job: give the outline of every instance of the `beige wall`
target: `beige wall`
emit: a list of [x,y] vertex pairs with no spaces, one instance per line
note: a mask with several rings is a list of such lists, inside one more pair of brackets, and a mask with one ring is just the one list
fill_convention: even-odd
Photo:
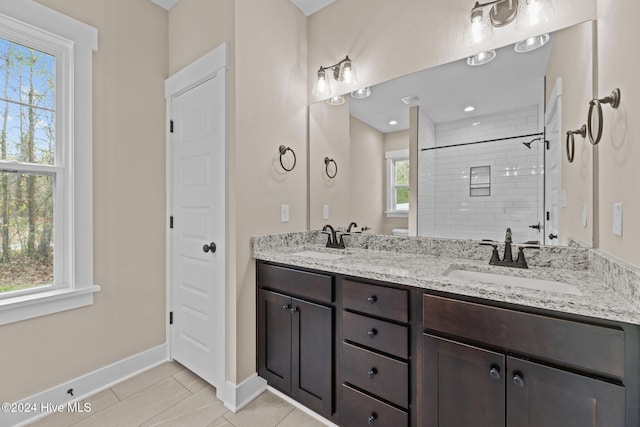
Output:
[[[310,205],[309,209],[310,229],[320,229],[326,224],[330,224],[335,227],[341,226],[346,227],[351,220],[350,211],[350,187],[353,174],[350,166],[351,156],[350,124],[349,119],[349,107],[348,102],[339,106],[331,106],[324,102],[320,102],[309,106],[309,171]],[[337,163],[338,171],[335,178],[331,179],[326,175],[324,157],[332,158]],[[322,215],[322,208],[324,204],[329,205],[329,219],[325,220]]]
[[146,0],[39,0],[45,5],[98,28],[99,49],[94,55],[93,69],[94,247],[94,281],[102,286],[102,291],[95,294],[94,305],[0,327],[2,377],[0,389],[0,401],[16,401],[165,342],[165,155],[165,107],[163,87],[168,61],[166,12]]
[[[592,147],[588,140],[575,135],[575,155],[573,163],[569,163],[566,155],[565,140],[567,131],[578,129],[586,122],[586,109],[593,92],[593,43],[592,22],[586,22],[554,33],[552,50],[546,74],[547,78],[546,99],[549,99],[557,78],[562,77],[562,108],[561,112],[562,128],[560,133],[562,165],[562,188],[567,191],[567,207],[561,211],[561,245],[567,245],[567,238],[575,238],[582,242],[592,245],[594,217],[593,200],[593,156]],[[588,210],[587,228],[581,225],[582,204],[587,204]]]
[[[636,266],[640,266],[640,194],[638,188],[640,181],[640,111],[640,61],[635,53],[638,51],[637,42],[640,38],[640,28],[637,24],[637,19],[640,14],[640,1],[598,0],[598,14],[597,31],[598,43],[597,96],[602,97],[607,96],[615,88],[621,88],[621,103],[618,109],[613,109],[608,105],[603,105],[604,119],[604,130],[602,140],[598,146],[599,158],[599,244],[601,249]],[[623,203],[623,237],[617,237],[612,232],[613,203]],[[584,110],[586,115],[586,104]]]
[[[351,179],[349,183],[350,193],[350,221],[355,221],[359,227],[368,227],[371,229],[366,233],[379,234],[387,234],[384,229],[385,191],[385,179],[386,171],[385,167],[384,148],[385,135],[376,129],[353,117],[350,117],[349,126],[351,141],[350,159]],[[348,223],[339,225],[346,226]]]
[[[229,86],[228,223],[228,314],[227,339],[228,353],[227,380],[237,384],[256,371],[255,360],[255,265],[250,253],[250,236],[306,229],[307,219],[307,148],[306,67],[307,25],[305,16],[288,0],[275,0],[267,2],[244,0],[213,2],[209,0],[182,0],[169,14],[171,71],[175,72],[193,60],[225,41],[230,43],[232,60],[229,75]],[[282,144],[292,147],[299,160],[293,172],[283,173],[278,160],[278,147]],[[280,204],[290,204],[290,223],[280,223]]]

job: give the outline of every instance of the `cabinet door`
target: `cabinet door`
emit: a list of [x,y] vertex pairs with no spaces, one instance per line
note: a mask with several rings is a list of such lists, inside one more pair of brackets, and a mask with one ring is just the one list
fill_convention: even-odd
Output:
[[291,389],[291,298],[271,291],[260,290],[258,297],[258,315],[259,375],[267,380],[269,384],[282,391],[289,393]]
[[507,381],[507,427],[625,427],[625,389],[621,386],[512,357],[507,357],[507,363],[509,374]]
[[293,314],[292,321],[292,395],[300,402],[325,415],[330,416],[333,408],[332,397],[333,371],[333,308],[327,307],[293,298],[292,299]]
[[423,402],[424,426],[433,427],[505,427],[505,355],[425,334],[423,335],[424,345]]

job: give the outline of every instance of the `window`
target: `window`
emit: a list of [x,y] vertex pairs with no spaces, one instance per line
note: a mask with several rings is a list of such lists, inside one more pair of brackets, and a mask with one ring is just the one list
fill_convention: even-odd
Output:
[[90,304],[99,287],[93,284],[92,255],[91,134],[91,56],[97,45],[97,33],[94,29],[34,2],[3,2],[0,6],[0,324],[12,322]]
[[387,209],[386,214],[391,217],[394,216],[401,217],[408,216],[409,208],[409,154],[408,150],[399,150],[395,151],[386,152],[385,156],[387,164]]

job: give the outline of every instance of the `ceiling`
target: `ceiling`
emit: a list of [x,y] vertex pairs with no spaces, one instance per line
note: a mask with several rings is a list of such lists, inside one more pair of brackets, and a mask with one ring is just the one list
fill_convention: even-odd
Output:
[[[304,16],[309,16],[321,9],[327,6],[336,0],[290,0],[306,15]],[[151,0],[152,2],[165,9],[169,10],[177,4],[179,0]]]
[[[488,64],[474,67],[468,66],[464,59],[392,80],[372,87],[370,97],[360,100],[349,97],[349,102],[351,115],[384,133],[409,129],[409,107],[417,105],[425,109],[434,123],[438,123],[480,116],[538,104],[543,94],[542,79],[545,75],[553,39],[541,48],[528,53],[519,54],[515,52],[512,45],[498,49],[496,58]],[[421,100],[408,106],[402,102],[400,98],[417,94]],[[469,105],[475,106],[475,111],[466,114],[462,109]],[[397,120],[398,124],[394,126],[389,125],[389,120]]]

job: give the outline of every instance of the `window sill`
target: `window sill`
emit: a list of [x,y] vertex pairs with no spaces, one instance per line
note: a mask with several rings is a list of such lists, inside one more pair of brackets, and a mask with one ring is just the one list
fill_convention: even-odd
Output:
[[93,304],[93,294],[101,290],[100,285],[93,285],[86,288],[70,290],[67,289],[36,293],[17,297],[5,300],[0,300],[0,325],[3,325],[68,310]]
[[407,211],[386,211],[385,213],[387,217],[393,217],[404,218],[408,218],[408,214],[409,215]]

